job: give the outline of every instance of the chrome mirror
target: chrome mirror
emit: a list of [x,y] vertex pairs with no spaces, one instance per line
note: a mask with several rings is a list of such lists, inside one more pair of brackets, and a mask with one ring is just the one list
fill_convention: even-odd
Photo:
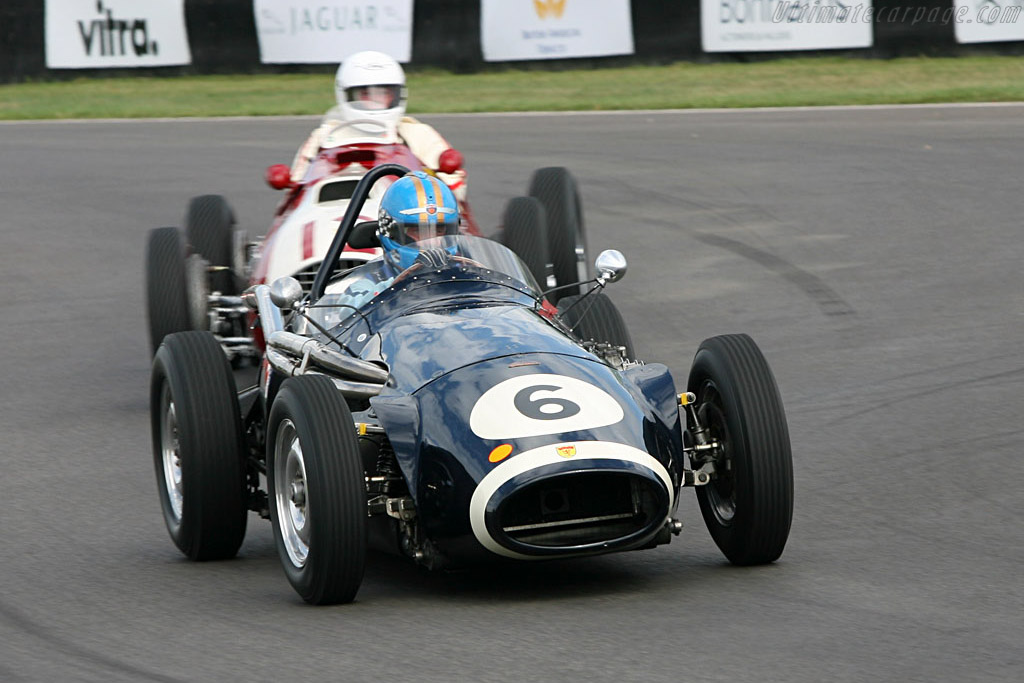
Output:
[[625,274],[627,270],[627,262],[622,253],[617,250],[611,249],[600,252],[595,261],[595,269],[601,285],[619,281]]
[[297,301],[301,299],[304,293],[301,284],[293,277],[288,276],[279,278],[272,283],[270,290],[270,297],[272,302],[279,308],[283,310],[289,310],[294,308]]

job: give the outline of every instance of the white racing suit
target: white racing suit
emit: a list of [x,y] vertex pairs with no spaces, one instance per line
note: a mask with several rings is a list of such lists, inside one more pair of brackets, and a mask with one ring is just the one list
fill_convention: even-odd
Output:
[[[465,203],[467,194],[466,171],[461,168],[450,174],[437,171],[440,155],[451,146],[433,127],[410,116],[403,116],[397,127],[397,135],[400,142],[408,146],[414,156],[435,173],[437,177],[447,184],[460,203]],[[312,131],[309,137],[298,150],[291,169],[291,177],[294,182],[301,182],[309,165],[319,152],[326,136],[341,123],[341,119],[332,117],[333,109],[328,112],[320,126]]]

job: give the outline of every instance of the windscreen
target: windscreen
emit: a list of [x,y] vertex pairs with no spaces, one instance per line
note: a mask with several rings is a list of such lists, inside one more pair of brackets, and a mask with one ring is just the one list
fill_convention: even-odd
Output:
[[361,119],[355,120],[346,120],[346,116],[335,106],[327,112],[321,120],[320,129],[322,131],[321,148],[329,149],[344,145],[369,144],[394,144],[399,142],[394,125],[386,121],[378,121]]
[[[392,284],[404,281],[415,282],[412,276],[419,276],[420,271],[429,270],[448,260],[471,269],[481,281],[510,285],[515,289],[521,289],[524,285],[539,297],[540,290],[535,280],[523,262],[508,247],[484,238],[465,235],[456,235],[432,238],[415,244],[423,253],[423,259],[398,275],[382,258],[374,259],[347,272],[327,285],[325,293],[310,309],[310,314],[322,327],[331,327],[387,292]],[[389,295],[397,297],[408,296],[403,290]],[[429,282],[428,278],[420,282]]]
[[527,285],[538,294],[541,290],[532,274],[516,254],[500,243],[484,238],[461,234],[438,237],[415,243],[420,250],[443,249],[454,256],[461,257],[473,262],[483,269],[504,275]]

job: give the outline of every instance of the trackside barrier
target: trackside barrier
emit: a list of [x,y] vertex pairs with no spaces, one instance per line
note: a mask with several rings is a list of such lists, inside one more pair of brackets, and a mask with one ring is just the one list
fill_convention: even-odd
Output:
[[[781,56],[835,54],[880,58],[923,55],[1024,54],[1024,14],[1021,0],[841,0],[631,0],[633,54],[598,58],[550,59],[512,62],[518,68],[564,68],[568,66],[693,61],[747,61]],[[188,35],[176,38],[170,20],[139,17],[131,8],[141,5],[120,0],[3,0],[0,4],[0,82],[92,76],[331,71],[335,64],[262,64],[256,17],[257,0],[178,0],[179,24]],[[486,0],[339,0],[340,11],[389,16],[405,1],[411,6],[411,65],[439,67],[460,73],[499,67],[504,63],[486,62],[481,41],[481,6]],[[867,45],[828,50],[785,51],[773,37],[784,36],[801,3],[805,9],[815,6],[867,10],[856,18],[871,25]],[[573,5],[592,0],[533,0],[538,15],[569,16]],[[300,13],[326,11],[332,0],[293,0],[286,11]],[[47,47],[47,7],[65,22]],[[720,34],[719,48],[705,49],[704,41]],[[149,13],[157,5],[174,4],[175,0],[147,3]],[[828,30],[830,15],[814,17]]]

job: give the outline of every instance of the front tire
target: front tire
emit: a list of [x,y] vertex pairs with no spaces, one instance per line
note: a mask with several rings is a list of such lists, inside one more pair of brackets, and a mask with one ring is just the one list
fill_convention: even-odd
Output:
[[365,478],[352,416],[342,396],[328,378],[320,376],[298,376],[286,381],[274,401],[268,425],[267,454],[268,488],[272,526],[281,564],[291,585],[306,602],[318,605],[352,602],[363,577],[367,544],[367,504]]
[[211,289],[229,295],[239,293],[236,279],[242,276],[231,271],[237,260],[234,254],[235,248],[235,215],[223,195],[204,195],[191,198],[185,218],[187,239],[194,251],[202,256],[211,266],[224,268],[224,270],[212,272],[209,277]]
[[554,278],[550,263],[548,245],[548,235],[543,205],[534,197],[515,197],[508,202],[503,219],[502,242],[522,260],[539,285],[541,292],[554,286]]
[[187,331],[167,336],[156,353],[152,373],[150,403],[154,462],[165,523],[175,545],[191,560],[214,560],[234,557],[244,539],[247,517],[245,468],[243,458],[243,433],[235,385],[230,365],[218,342],[207,332]]
[[782,553],[789,535],[793,505],[793,468],[787,421],[774,377],[760,350],[748,335],[739,334],[713,337],[700,344],[690,371],[687,390],[696,394],[697,412],[710,437],[720,443],[720,454],[715,460],[715,474],[710,483],[696,489],[702,515],[715,542],[730,562],[737,565],[754,565],[774,562]]
[[155,354],[163,339],[170,334],[191,329],[186,264],[185,244],[180,230],[174,227],[164,227],[150,231],[147,241],[146,254],[146,277],[147,315],[149,330],[151,353]]
[[[565,167],[549,167],[536,170],[530,180],[528,195],[538,199],[544,207],[547,221],[549,255],[553,265],[553,273],[557,287],[584,282],[589,279],[589,265],[587,261],[587,245],[581,204],[575,179]],[[551,298],[553,303],[566,296],[580,294],[579,286],[556,291]]]

